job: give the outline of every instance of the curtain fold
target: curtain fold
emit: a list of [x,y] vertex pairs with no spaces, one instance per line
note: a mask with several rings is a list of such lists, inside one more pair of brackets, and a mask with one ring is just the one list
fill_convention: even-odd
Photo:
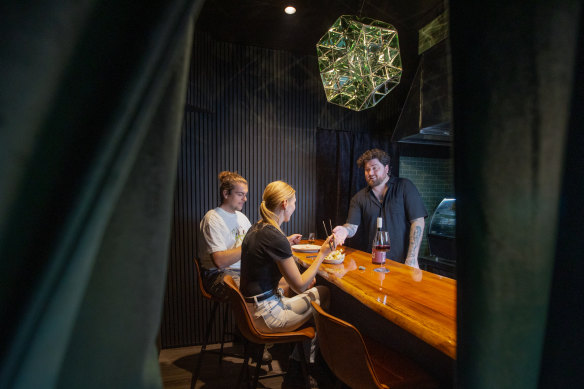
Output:
[[173,192],[194,22],[203,1],[155,1],[137,9],[131,1],[85,2],[65,5],[58,2],[10,2],[3,5],[0,28],[6,38],[0,47],[2,89],[0,93],[0,145],[2,185],[0,203],[1,312],[2,316],[0,386],[4,388],[83,387],[161,387],[155,349],[164,291]]
[[[583,43],[578,38],[581,21],[582,1],[546,2],[507,2],[451,1],[451,26],[454,122],[456,126],[455,147],[457,226],[458,333],[457,350],[457,383],[461,388],[536,388],[548,357],[544,353],[547,323],[573,319],[571,310],[560,317],[548,317],[553,275],[560,261],[568,258],[557,255],[557,236],[573,234],[568,225],[581,225],[581,221],[571,209],[563,221],[558,212],[563,199],[562,180],[566,167],[565,153],[571,119],[582,106],[572,106],[575,91],[582,86],[574,83],[581,69],[574,60]],[[570,347],[555,355],[558,369],[543,376],[554,384],[545,387],[571,387],[562,385],[562,368],[572,366]],[[582,289],[563,288],[559,283],[560,299],[582,300]],[[582,253],[582,238],[572,236],[568,240],[580,247]],[[565,178],[576,181],[581,178],[572,176]],[[571,343],[580,349],[581,344]]]
[[565,170],[563,174],[562,193],[559,203],[559,214],[558,225],[562,226],[563,231],[559,233],[555,251],[554,266],[542,359],[540,365],[539,388],[561,387],[566,388],[581,386],[582,370],[580,361],[584,359],[584,351],[582,347],[584,343],[584,298],[584,287],[582,283],[584,276],[584,262],[582,258],[584,243],[579,234],[573,235],[567,231],[580,231],[584,213],[581,202],[584,197],[584,186],[579,178],[584,175],[584,159],[581,154],[584,149],[584,88],[584,49],[584,5],[580,8],[580,22],[575,65],[574,85],[579,87],[574,88],[570,108],[565,157]]

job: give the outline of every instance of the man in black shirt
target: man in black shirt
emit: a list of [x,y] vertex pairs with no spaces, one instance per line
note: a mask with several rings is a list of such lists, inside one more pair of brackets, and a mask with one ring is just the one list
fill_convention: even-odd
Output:
[[411,181],[404,178],[390,177],[390,156],[380,149],[373,149],[365,152],[357,161],[358,166],[363,168],[368,185],[352,197],[346,223],[342,226],[336,226],[333,230],[338,244],[343,244],[346,238],[354,236],[359,228],[364,228],[361,241],[353,242],[352,246],[363,251],[371,252],[372,244],[376,231],[376,221],[378,217],[383,217],[383,225],[382,230],[389,231],[391,246],[386,258],[418,268],[418,255],[425,223],[427,212],[417,189]]

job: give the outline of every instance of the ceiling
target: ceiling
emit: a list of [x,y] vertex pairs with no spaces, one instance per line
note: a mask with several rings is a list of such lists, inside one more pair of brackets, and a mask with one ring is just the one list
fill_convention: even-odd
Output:
[[[273,49],[289,51],[295,54],[316,56],[315,44],[324,34],[339,16],[351,14],[374,18],[392,24],[397,28],[402,48],[417,55],[417,30],[444,11],[444,0],[321,0],[206,0],[197,22],[197,29],[209,33],[215,40]],[[298,11],[293,15],[286,15],[283,10],[287,5],[294,5]]]

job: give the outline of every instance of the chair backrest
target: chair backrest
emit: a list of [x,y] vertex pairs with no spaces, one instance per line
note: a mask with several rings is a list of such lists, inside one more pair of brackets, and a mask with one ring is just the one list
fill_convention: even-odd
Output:
[[298,342],[314,338],[315,334],[315,329],[311,326],[303,326],[293,331],[285,332],[266,333],[258,330],[253,321],[252,316],[238,287],[230,275],[226,275],[223,279],[225,284],[233,312],[237,322],[238,327],[242,335],[251,342],[259,344],[274,343],[283,343]]
[[204,298],[212,300],[218,300],[206,290],[203,283],[200,265],[199,266],[199,261],[196,257],[194,260],[196,269],[197,269],[197,274],[199,289]]
[[253,322],[252,317],[246,305],[244,298],[235,282],[230,275],[227,275],[222,279],[227,287],[227,291],[234,315],[241,333],[245,337],[250,341],[256,343],[264,343],[265,339],[255,326]]
[[313,314],[315,319],[320,348],[322,354],[329,367],[336,376],[346,384],[353,388],[389,388],[385,385],[380,383],[374,372],[372,362],[360,333],[354,326],[325,312],[316,302],[311,302],[313,307]]

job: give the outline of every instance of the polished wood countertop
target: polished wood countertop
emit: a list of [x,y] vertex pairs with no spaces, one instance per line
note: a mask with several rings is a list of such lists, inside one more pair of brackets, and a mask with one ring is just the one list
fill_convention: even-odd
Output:
[[[384,274],[373,270],[382,266],[371,263],[371,254],[340,245],[346,254],[343,264],[322,264],[318,274],[371,309],[450,357],[456,360],[456,281],[452,279],[410,267],[400,263],[388,260],[384,266],[390,271]],[[305,253],[292,250],[297,262],[304,267],[309,267],[317,253]],[[322,240],[317,240],[316,244],[322,244]]]

